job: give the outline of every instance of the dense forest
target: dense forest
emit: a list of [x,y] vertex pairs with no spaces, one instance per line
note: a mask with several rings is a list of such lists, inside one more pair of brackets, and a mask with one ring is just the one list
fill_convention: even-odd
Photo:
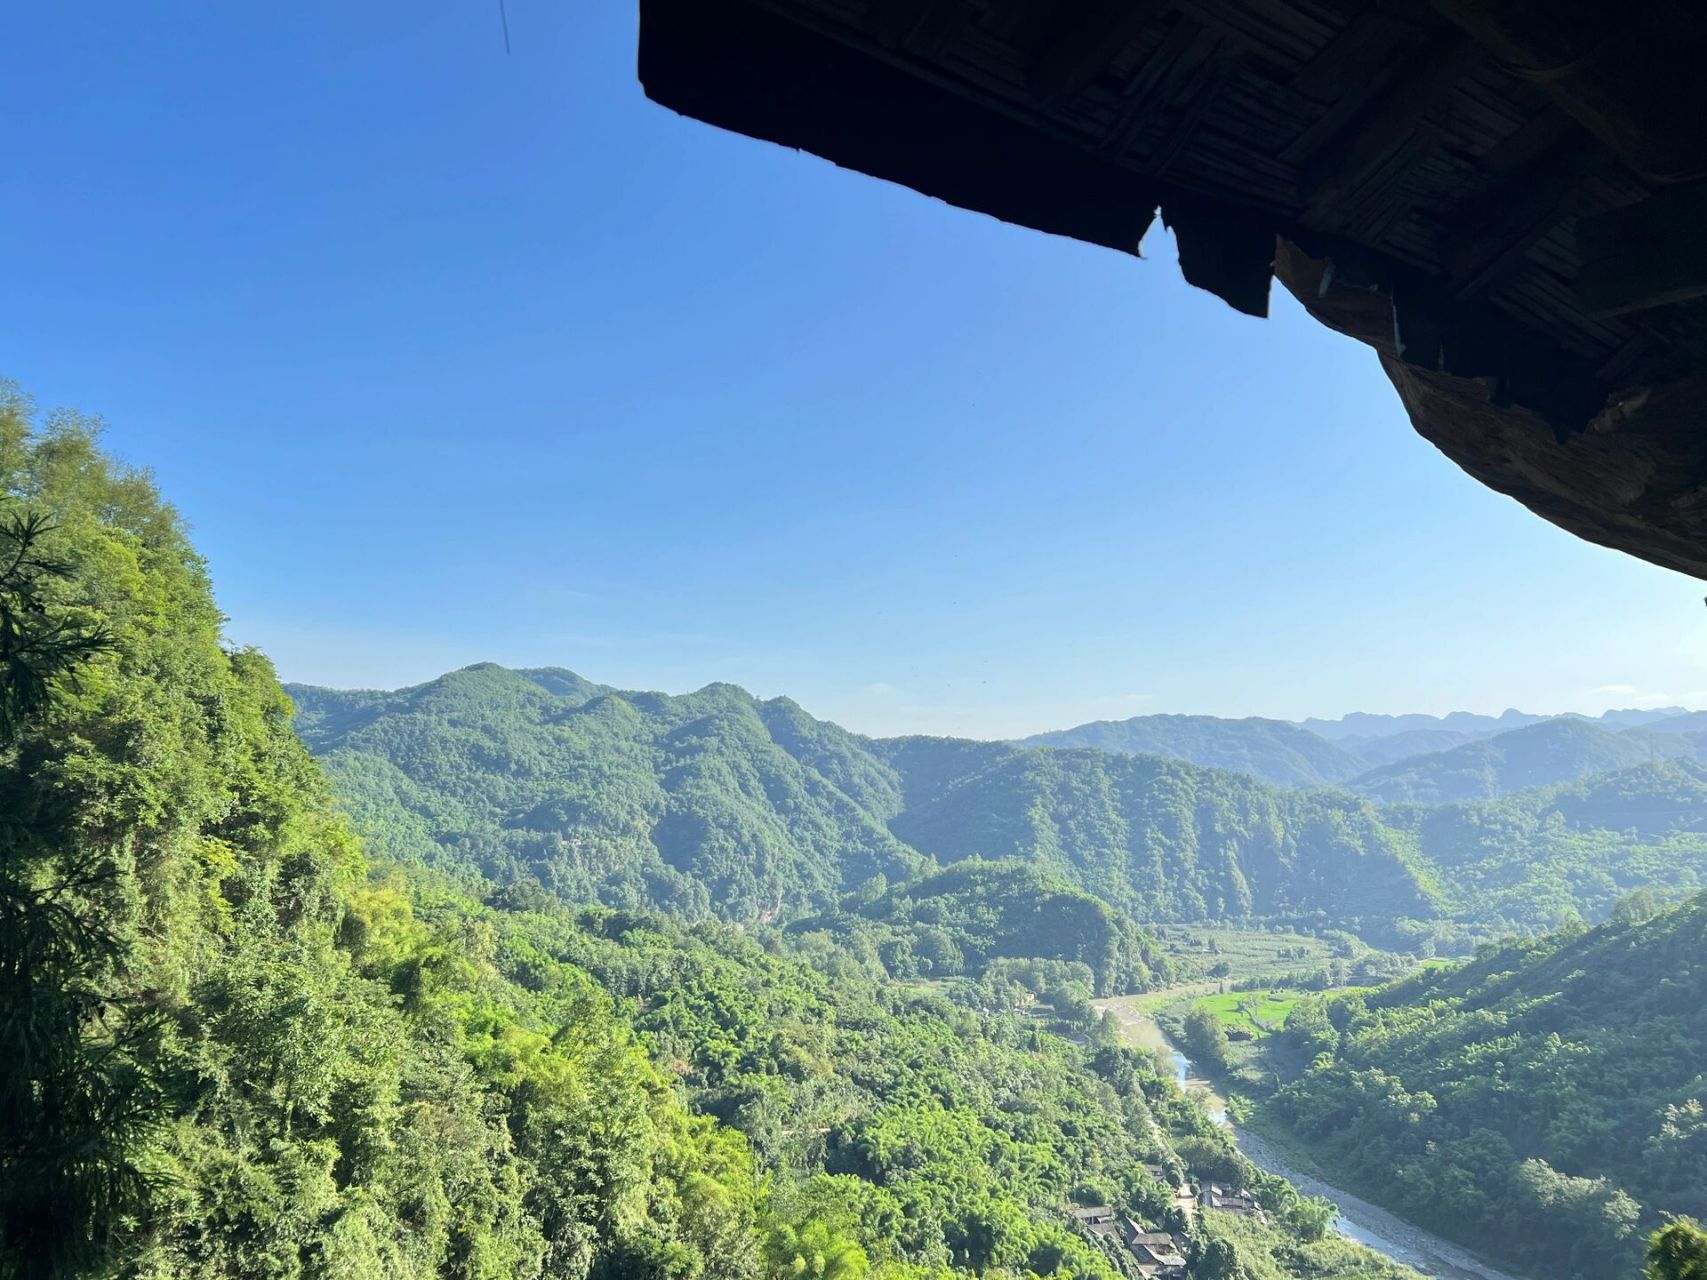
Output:
[[786,699],[763,704],[731,685],[714,685],[686,697],[617,693],[558,670],[516,672],[486,663],[394,694],[341,693],[292,686],[303,739],[321,755],[361,827],[379,852],[502,880],[523,874],[536,876],[563,899],[665,909],[692,918],[762,919],[808,902],[823,904],[877,874],[902,879],[922,869],[924,860],[889,833],[880,816],[898,806],[898,779],[853,735],[807,716]]
[[[1474,804],[1377,806],[1343,792],[1274,787],[1237,773],[1155,757],[930,738],[869,740],[813,718],[787,699],[762,701],[726,684],[683,696],[615,691],[561,670],[512,671],[484,664],[396,693],[338,692],[293,686],[302,734],[324,761],[359,828],[388,856],[497,879],[533,876],[566,900],[748,921],[827,909],[877,875],[898,883],[965,858],[1024,859],[1143,921],[1269,919],[1352,928],[1384,946],[1455,951],[1515,928],[1547,928],[1570,918],[1603,919],[1622,894],[1645,885],[1680,894],[1707,884],[1707,771],[1690,759],[1662,757],[1584,779]],[[1552,721],[1491,738],[1480,747],[1534,733],[1544,742],[1581,736],[1573,721]],[[1601,727],[1581,726],[1584,732],[1624,741]]]
[[1100,721],[1021,739],[1022,746],[1088,748],[1119,754],[1164,756],[1210,767],[1228,769],[1281,785],[1319,786],[1342,783],[1364,772],[1368,765],[1361,757],[1310,731],[1287,722],[1254,717],[1235,720],[1206,716],[1157,714],[1116,721]]
[[[917,858],[874,830],[861,890],[796,929],[697,923],[607,907],[573,907],[525,873],[500,882],[372,859],[335,809],[320,770],[292,731],[293,708],[261,655],[224,648],[205,567],[147,477],[103,458],[92,426],[63,414],[40,426],[15,394],[0,405],[0,1016],[0,1275],[20,1277],[596,1277],[600,1280],[816,1280],[1024,1273],[1120,1280],[1131,1259],[1070,1226],[1070,1205],[1101,1202],[1186,1235],[1173,1190],[1182,1177],[1239,1181],[1260,1197],[1266,1222],[1204,1211],[1188,1236],[1191,1271],[1206,1280],[1412,1280],[1411,1274],[1327,1233],[1330,1208],[1255,1170],[1152,1056],[1124,1047],[1088,1003],[1096,986],[1142,986],[1163,965],[1145,935],[1069,885],[1008,864],[975,864],[888,884],[880,868],[911,869]],[[679,739],[689,774],[712,766]],[[1084,936],[1045,940],[1056,923]]]
[[1350,715],[1337,721],[1308,720],[1300,724],[1268,719],[1159,714],[1090,723],[1024,738],[1018,745],[1091,748],[1112,753],[1156,755],[1209,767],[1229,769],[1284,786],[1345,788],[1381,803],[1410,802],[1436,803],[1499,798],[1526,790],[1576,781],[1596,773],[1660,758],[1707,760],[1707,715],[1671,709],[1610,711],[1597,718],[1575,715],[1545,717],[1510,711],[1499,717],[1454,713],[1446,717]]
[[691,1112],[604,992],[570,966],[540,969],[525,987],[498,971],[492,925],[474,910],[418,915],[406,885],[370,880],[359,848],[292,727],[292,708],[262,656],[225,650],[205,568],[146,476],[105,461],[87,424],[62,416],[34,432],[28,403],[8,394],[0,409],[0,802],[0,1273],[18,1277],[527,1276],[631,1273],[649,1260],[675,1259],[680,1273],[735,1277],[755,1273],[759,1187],[746,1141]]
[[1271,1100],[1274,1113],[1339,1168],[1417,1220],[1539,1274],[1584,1280],[1634,1272],[1644,1236],[1667,1214],[1707,1216],[1707,897],[1665,912],[1634,899],[1608,925],[1490,946],[1465,966],[1423,974],[1376,992],[1325,996],[1297,1006],[1274,1044],[1274,1061],[1309,1064]]
[[1530,791],[1500,800],[1475,804],[1394,806],[1383,811],[1384,822],[1413,842],[1409,856],[1440,891],[1442,908],[1450,916],[1487,923],[1495,935],[1577,919],[1604,920],[1625,894],[1647,888],[1675,901],[1707,885],[1707,767],[1687,759],[1660,760],[1593,776],[1573,784]]
[[1348,785],[1359,793],[1383,803],[1407,802],[1438,803],[1494,799],[1527,790],[1576,781],[1657,758],[1696,757],[1697,743],[1691,736],[1639,729],[1613,733],[1580,719],[1566,717],[1547,721],[1443,751],[1408,758],[1359,774]]
[[1095,995],[1143,991],[1170,978],[1169,963],[1154,940],[1100,900],[1025,862],[990,863],[970,858],[925,877],[890,888],[880,877],[844,900],[840,910],[790,923],[789,933],[832,930],[841,945],[878,953],[889,976],[899,978],[935,978],[985,975],[993,961],[1003,959],[1057,961],[1089,970]]

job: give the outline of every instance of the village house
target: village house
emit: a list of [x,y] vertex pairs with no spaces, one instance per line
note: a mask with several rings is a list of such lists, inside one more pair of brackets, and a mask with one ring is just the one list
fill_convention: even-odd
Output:
[[1210,1184],[1204,1186],[1200,1199],[1203,1208],[1243,1216],[1252,1216],[1266,1223],[1266,1217],[1260,1205],[1249,1193],[1242,1189],[1225,1188]]
[[1127,1246],[1135,1261],[1139,1274],[1147,1280],[1185,1280],[1187,1266],[1179,1241],[1171,1233],[1136,1231],[1127,1239]]
[[1069,1209],[1069,1219],[1094,1239],[1104,1243],[1104,1247],[1117,1250],[1123,1246],[1131,1260],[1132,1268],[1142,1280],[1186,1280],[1186,1263],[1183,1255],[1184,1243],[1169,1232],[1151,1230],[1133,1217],[1118,1215],[1112,1207],[1103,1205]]
[[1076,1208],[1069,1211],[1070,1219],[1094,1237],[1110,1237],[1117,1236],[1119,1230],[1114,1209],[1107,1205]]

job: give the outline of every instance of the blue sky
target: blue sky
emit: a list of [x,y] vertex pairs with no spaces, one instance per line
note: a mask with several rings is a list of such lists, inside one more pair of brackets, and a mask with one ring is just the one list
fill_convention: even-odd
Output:
[[1004,735],[1155,710],[1299,717],[1361,710],[1588,710],[1672,700],[1707,706],[1707,619],[1701,584],[1575,540],[1474,483],[1414,434],[1368,352],[1315,326],[1282,294],[1269,321],[1251,321],[1181,283],[1166,240],[1153,233],[1143,262],[998,224],[796,154],[684,121],[645,101],[634,78],[630,5],[508,0],[514,53],[505,56],[496,1],[430,5],[37,4],[2,18],[9,173],[0,207],[0,370],[39,398],[105,415],[112,450],[154,469],[210,559],[233,641],[265,647],[286,678],[342,685],[403,685],[476,660],[568,666],[607,683],[679,690],[728,679],[867,731]]

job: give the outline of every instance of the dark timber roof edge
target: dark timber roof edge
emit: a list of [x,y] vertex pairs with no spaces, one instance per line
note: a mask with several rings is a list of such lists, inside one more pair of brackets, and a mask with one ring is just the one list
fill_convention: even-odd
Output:
[[1594,0],[1217,0],[641,0],[640,80],[655,102],[710,124],[791,148],[1011,223],[1133,254],[1159,211],[1174,233],[1184,277],[1249,315],[1264,316],[1277,277],[1317,319],[1376,349],[1417,430],[1471,474],[1580,536],[1707,579],[1707,236],[1691,212],[1707,205],[1707,161],[1706,9],[1678,0],[1633,0],[1604,40],[1608,9]]

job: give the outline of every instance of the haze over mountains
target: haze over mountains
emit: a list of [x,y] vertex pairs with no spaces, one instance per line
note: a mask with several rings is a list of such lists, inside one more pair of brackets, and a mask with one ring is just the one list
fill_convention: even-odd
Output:
[[[1342,747],[1293,724],[1148,716],[1126,724],[1146,753],[935,738],[869,739],[815,719],[787,698],[762,700],[724,683],[681,696],[613,690],[561,669],[513,671],[485,663],[394,693],[292,687],[301,735],[330,771],[346,804],[376,847],[393,856],[499,879],[534,878],[564,899],[760,921],[822,908],[878,876],[902,880],[963,859],[1025,859],[1141,920],[1313,918],[1394,938],[1543,926],[1576,913],[1602,917],[1621,893],[1640,884],[1681,891],[1702,883],[1707,861],[1707,774],[1688,735],[1616,730],[1575,718],[1548,720],[1361,773]],[[1313,781],[1331,772],[1345,778],[1336,788]]]
[[1384,802],[1419,801],[1432,803],[1495,798],[1532,787],[1553,785],[1654,758],[1700,757],[1707,748],[1707,714],[1668,708],[1655,710],[1614,710],[1593,718],[1574,714],[1550,717],[1510,711],[1498,717],[1471,714],[1382,716],[1355,713],[1335,721],[1309,720],[1299,723],[1256,718],[1228,719],[1204,716],[1152,715],[1082,725],[1020,740],[1024,746],[1083,747],[1120,753],[1162,755],[1212,767],[1229,768],[1286,786],[1339,786]]
[[[1342,989],[1291,1027],[1253,1078],[1308,1140],[1357,1151],[1375,1185],[1426,1218],[1578,1280],[1625,1272],[1663,1212],[1700,1210],[1707,1144],[1700,1103],[1701,906],[1666,907],[1701,882],[1707,859],[1707,769],[1687,752],[1694,719],[1619,732],[1571,721],[1530,724],[1376,770],[1397,795],[1501,789],[1588,768],[1587,776],[1482,801],[1395,803],[1147,754],[932,738],[869,739],[725,683],[681,697],[610,689],[566,671],[475,666],[399,692],[281,691],[264,656],[225,648],[205,566],[145,477],[104,463],[86,426],[58,426],[39,442],[0,404],[12,490],[54,517],[3,512],[0,653],[15,678],[0,682],[0,787],[13,835],[0,875],[11,952],[0,1058],[0,1275],[497,1277],[882,1280],[1031,1274],[1121,1280],[1135,1271],[1070,1218],[1087,1199],[1182,1234],[1194,1276],[1264,1280],[1415,1280],[1415,1273],[1331,1236],[1333,1208],[1254,1166],[1158,1061],[1097,1015],[1093,996],[1191,990],[1202,977]],[[1159,719],[1151,744],[1317,771],[1334,766],[1300,727]],[[1553,924],[1564,928],[1382,994],[1343,988],[1403,972],[1419,957]],[[1183,1180],[1247,1188],[1268,1218],[1180,1212]]]

